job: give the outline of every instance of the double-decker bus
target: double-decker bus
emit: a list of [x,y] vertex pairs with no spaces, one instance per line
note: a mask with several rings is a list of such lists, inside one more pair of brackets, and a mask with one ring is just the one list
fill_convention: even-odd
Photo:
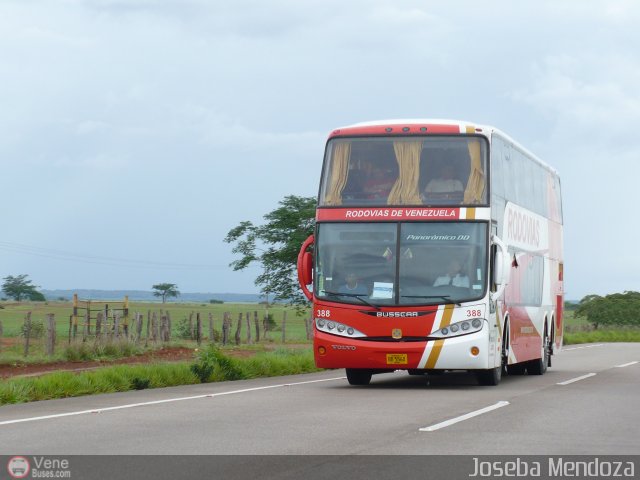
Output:
[[411,374],[435,374],[453,370],[473,371],[481,385],[498,385],[503,373],[544,375],[554,353],[562,346],[563,318],[562,209],[559,174],[497,128],[460,121],[440,120],[394,120],[358,124],[334,130],[327,141],[317,207],[315,233],[303,243],[298,259],[298,276],[303,292],[313,303],[315,365],[324,368],[344,368],[351,385],[367,385],[375,374],[405,369]]

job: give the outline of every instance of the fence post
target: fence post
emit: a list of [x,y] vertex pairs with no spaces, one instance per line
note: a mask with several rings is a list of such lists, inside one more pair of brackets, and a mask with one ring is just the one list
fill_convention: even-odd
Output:
[[208,315],[209,319],[209,341],[210,343],[214,343],[214,332],[213,315],[210,311]]
[[113,335],[115,339],[119,338],[120,334],[119,330],[120,326],[120,313],[118,312],[114,312],[113,315]]
[[82,335],[83,337],[81,341],[86,342],[88,334],[89,323],[90,319],[90,312],[88,309],[85,315],[85,319],[83,323]]
[[239,316],[236,330],[235,335],[235,341],[236,345],[240,345],[241,341],[241,330],[242,328],[243,314],[239,312]]
[[151,320],[151,329],[152,341],[155,343],[157,340],[157,315],[155,311],[152,313]]
[[103,322],[104,332],[108,337],[109,335],[109,304],[105,302],[104,307],[104,317]]
[[197,312],[196,317],[196,339],[197,343],[200,347],[201,344],[202,336],[202,325],[200,312]]
[[250,312],[247,312],[246,315],[247,338],[247,344],[252,344],[251,322],[251,317]]
[[312,336],[313,326],[313,308],[312,308],[308,317],[305,321],[306,336],[307,340],[311,340]]
[[123,329],[124,335],[127,339],[128,338],[129,326],[129,307],[128,296],[124,296],[123,311]]
[[95,329],[96,333],[96,341],[97,341],[102,338],[103,318],[103,312],[97,312],[96,317],[96,325]]
[[285,341],[286,322],[287,318],[287,313],[286,309],[283,313],[282,328],[282,332],[281,341],[284,345]]
[[228,315],[230,315],[226,312],[225,311],[223,315],[222,336],[222,344],[225,346],[228,340],[228,328],[229,330],[228,321]]
[[135,342],[137,343],[140,341],[142,334],[143,321],[142,314],[138,312],[136,312],[135,317],[136,328],[135,333]]
[[24,356],[27,357],[29,352],[29,346],[31,330],[31,312],[27,312],[24,322],[24,333],[25,337],[24,352]]
[[148,346],[149,338],[150,340],[151,328],[151,310],[147,310],[147,317],[146,334],[145,347]]
[[260,339],[260,334],[259,323],[258,312],[256,311],[254,311],[254,320],[256,336],[256,343],[259,343]]
[[46,316],[47,322],[46,320],[47,326],[46,325],[47,331],[46,351],[49,356],[53,356],[54,354],[56,338],[56,333],[55,318],[54,314],[47,314]]
[[73,304],[72,323],[72,327],[70,324],[70,338],[71,336],[71,330],[75,340],[75,338],[77,334],[78,322],[78,296],[76,292],[73,296]]
[[265,313],[263,320],[263,327],[264,339],[266,340],[268,339],[269,325],[268,314]]
[[160,338],[161,342],[165,343],[168,342],[168,320],[166,314],[161,314],[160,317]]

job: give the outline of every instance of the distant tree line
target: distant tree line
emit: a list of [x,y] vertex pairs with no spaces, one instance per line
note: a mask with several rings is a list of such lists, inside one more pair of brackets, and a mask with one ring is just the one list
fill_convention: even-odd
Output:
[[575,310],[575,316],[586,318],[589,323],[596,329],[600,326],[619,325],[640,326],[640,292],[630,291],[626,291],[623,293],[616,293],[604,296],[594,295],[587,295],[580,301]]

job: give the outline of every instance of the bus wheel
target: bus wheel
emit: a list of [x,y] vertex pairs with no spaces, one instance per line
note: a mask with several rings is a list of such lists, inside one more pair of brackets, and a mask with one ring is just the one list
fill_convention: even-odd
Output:
[[524,374],[526,370],[526,366],[524,364],[521,363],[517,364],[507,365],[507,371],[509,375],[522,375]]
[[360,369],[351,369],[347,368],[346,373],[347,379],[350,385],[368,385],[372,377],[372,374],[370,370]]
[[547,371],[547,367],[549,363],[550,342],[546,326],[545,327],[545,331],[543,339],[542,358],[537,359],[527,362],[527,370],[530,375],[543,375]]
[[495,368],[486,370],[480,370],[476,371],[476,376],[479,384],[485,386],[495,386],[499,384],[501,380],[502,374],[502,366],[500,366]]

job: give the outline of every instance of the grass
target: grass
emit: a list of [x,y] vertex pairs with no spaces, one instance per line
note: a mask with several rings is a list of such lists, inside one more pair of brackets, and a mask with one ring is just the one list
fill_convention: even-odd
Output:
[[67,372],[57,372],[37,377],[9,379],[0,384],[0,405],[78,396],[101,393],[122,392],[135,389],[143,379],[148,380],[149,388],[156,388],[199,383],[197,379],[191,372],[187,363],[167,364],[105,367],[95,371],[77,373]]
[[[27,365],[69,361],[74,362],[97,361],[110,361],[142,354],[148,351],[153,351],[156,347],[146,348],[124,340],[102,343],[88,342],[84,343],[80,342],[69,344],[59,342],[54,356],[47,356],[43,347],[36,339],[31,345],[29,352],[29,356],[25,357],[22,343],[8,347],[4,347],[0,355],[0,365],[14,364]],[[180,344],[170,344],[174,346],[183,346]]]
[[575,317],[574,311],[565,311],[564,316],[565,326],[563,342],[566,345],[586,343],[611,342],[640,342],[640,328],[636,327],[623,325],[615,327],[611,326],[601,327],[595,331],[585,317]]
[[[227,357],[213,346],[204,350],[195,363],[154,364],[146,365],[105,367],[94,371],[76,373],[68,372],[58,372],[37,377],[8,379],[0,384],[0,405],[80,396],[92,394],[121,392],[149,388],[159,388],[172,386],[196,384],[202,381],[207,382],[295,374],[318,371],[313,362],[313,355],[311,351],[293,351],[282,349],[267,353],[260,353],[251,358],[239,359]],[[193,370],[192,366],[204,363],[209,360],[213,367],[206,378],[200,378]]]
[[628,328],[626,329],[601,329],[588,331],[570,332],[565,332],[564,337],[564,344],[566,345],[588,343],[611,342],[640,342],[640,329],[636,328]]

